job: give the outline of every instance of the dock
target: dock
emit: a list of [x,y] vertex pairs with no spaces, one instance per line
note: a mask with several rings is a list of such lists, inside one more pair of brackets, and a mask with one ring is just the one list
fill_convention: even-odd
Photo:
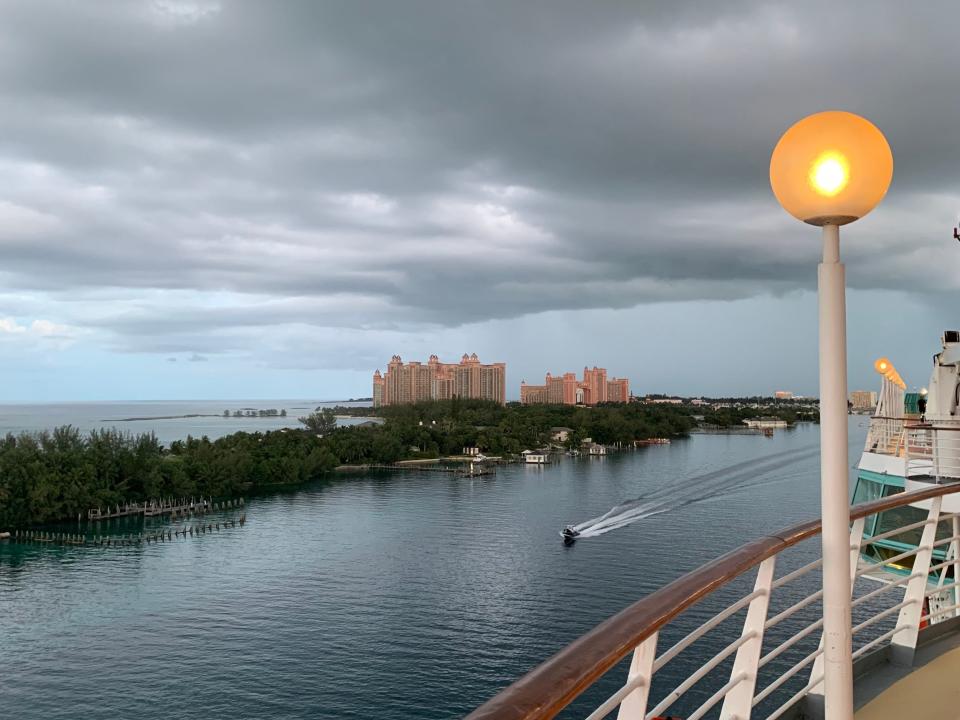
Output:
[[340,465],[335,469],[339,472],[361,472],[374,470],[395,471],[401,470],[428,473],[442,473],[457,476],[470,477],[494,475],[496,471],[492,468],[472,466],[468,468],[442,466],[433,461],[429,464],[421,463],[387,464]]
[[[18,530],[0,534],[17,543],[30,543],[53,544],[66,546],[111,547],[142,545],[152,543],[164,543],[237,527],[243,527],[247,521],[244,513],[238,517],[222,520],[183,526],[179,528],[137,533],[127,533],[119,535],[95,535],[89,536],[83,533],[52,532],[33,530]],[[240,507],[238,504],[231,507]]]
[[[227,500],[220,503],[215,503],[209,498],[201,498],[197,499],[193,498],[167,498],[150,500],[143,503],[127,503],[111,507],[90,509],[87,512],[87,521],[98,521],[116,518],[137,516],[150,517],[169,515],[176,517],[185,517],[204,514],[214,510],[224,509],[243,505],[243,499],[233,500]],[[79,523],[82,519],[82,514],[77,517]]]

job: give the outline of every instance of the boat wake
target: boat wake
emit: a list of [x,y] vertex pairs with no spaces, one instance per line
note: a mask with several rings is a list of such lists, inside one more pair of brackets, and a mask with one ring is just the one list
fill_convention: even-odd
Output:
[[749,460],[690,478],[682,486],[668,485],[636,498],[623,502],[602,515],[571,526],[578,534],[578,539],[598,536],[648,518],[683,507],[754,487],[782,481],[782,477],[764,477],[769,473],[802,459],[816,455],[819,451],[818,445],[814,444]]

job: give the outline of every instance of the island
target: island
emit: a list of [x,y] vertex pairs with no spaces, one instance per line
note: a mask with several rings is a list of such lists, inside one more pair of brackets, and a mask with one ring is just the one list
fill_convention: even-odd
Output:
[[[717,413],[686,403],[634,402],[593,406],[497,404],[489,401],[457,399],[377,408],[340,406],[322,409],[299,418],[302,428],[284,428],[268,432],[237,432],[218,439],[188,437],[165,447],[152,433],[132,434],[113,429],[98,429],[85,434],[70,425],[39,433],[9,434],[0,441],[0,531],[76,517],[90,509],[169,497],[234,497],[280,485],[327,479],[347,482],[350,475],[334,474],[336,468],[346,466],[391,466],[402,461],[427,460],[473,453],[518,459],[523,451],[548,446],[575,452],[586,442],[596,448],[633,449],[659,439],[682,438],[702,425],[739,424],[745,417],[780,416],[790,424],[799,418],[797,408],[755,404],[731,405]],[[376,418],[356,425],[338,426],[337,416]],[[817,420],[804,410],[804,419]]]

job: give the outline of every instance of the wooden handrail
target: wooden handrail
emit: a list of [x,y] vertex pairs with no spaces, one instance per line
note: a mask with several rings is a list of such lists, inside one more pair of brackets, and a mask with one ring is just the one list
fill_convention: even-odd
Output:
[[[639,600],[589,631],[468,715],[466,720],[547,720],[552,718],[631,651],[673,619],[723,585],[770,557],[802,541],[819,534],[821,529],[820,519],[793,525],[734,549]],[[850,519],[854,520],[905,505],[960,491],[960,484],[940,485],[907,493],[899,493],[874,501],[850,507]]]

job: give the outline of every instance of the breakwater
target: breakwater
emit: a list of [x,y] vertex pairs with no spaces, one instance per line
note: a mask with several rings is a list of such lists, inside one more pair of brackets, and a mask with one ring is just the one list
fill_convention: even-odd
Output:
[[495,469],[471,463],[469,468],[443,466],[434,464],[403,463],[395,464],[378,464],[342,465],[334,468],[338,472],[394,471],[409,471],[421,473],[442,473],[456,476],[471,477],[489,475],[495,475]]
[[[150,500],[143,503],[126,503],[112,507],[89,509],[86,516],[89,521],[95,521],[140,515],[146,517],[169,515],[173,517],[186,517],[205,514],[212,511],[242,506],[244,502],[242,498],[215,503],[209,498],[201,499],[189,498],[175,499],[171,498]],[[82,513],[77,518],[78,522],[82,521]]]
[[239,517],[210,523],[185,526],[180,528],[149,532],[131,533],[116,535],[89,535],[82,533],[53,532],[34,530],[16,530],[9,534],[8,540],[21,543],[47,543],[59,545],[92,546],[127,546],[161,542],[171,542],[177,539],[187,538],[236,527],[244,527],[246,520],[245,512]]

